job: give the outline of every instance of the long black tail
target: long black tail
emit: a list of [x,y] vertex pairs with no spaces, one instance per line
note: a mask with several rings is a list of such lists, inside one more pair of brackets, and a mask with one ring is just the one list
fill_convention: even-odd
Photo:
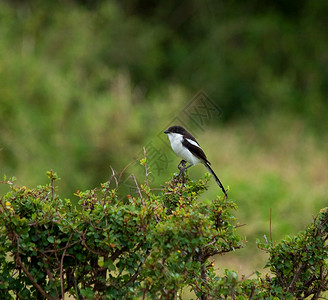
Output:
[[225,189],[224,188],[221,182],[213,170],[207,162],[204,165],[213,176],[215,179],[215,180],[223,192],[226,198],[228,198],[228,196]]

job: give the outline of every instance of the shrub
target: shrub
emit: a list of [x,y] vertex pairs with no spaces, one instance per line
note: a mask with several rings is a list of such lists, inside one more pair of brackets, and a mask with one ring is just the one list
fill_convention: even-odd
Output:
[[303,231],[293,238],[288,237],[277,245],[261,245],[269,252],[270,256],[267,266],[275,276],[269,281],[272,289],[274,289],[279,297],[292,299],[292,296],[298,299],[304,299],[310,296],[314,299],[319,299],[320,295],[328,288],[328,271],[327,267],[328,249],[327,241],[328,239],[328,208],[324,208],[309,226]]
[[[78,299],[181,299],[182,289],[189,288],[200,299],[291,299],[295,297],[302,299],[312,295],[312,299],[317,299],[327,288],[327,230],[328,210],[324,208],[310,226],[293,239],[287,239],[276,245],[259,245],[271,254],[268,264],[273,276],[257,274],[257,279],[240,279],[234,271],[226,270],[224,276],[217,276],[210,258],[214,255],[227,253],[242,247],[244,242],[236,233],[235,219],[230,211],[237,208],[232,200],[221,198],[199,202],[198,197],[207,188],[208,176],[198,181],[192,181],[187,176],[180,178],[173,176],[157,195],[146,182],[140,185],[136,181],[136,195],[118,195],[119,177],[114,172],[110,180],[95,189],[76,193],[80,207],[73,207],[70,200],[60,198],[55,187],[57,175],[49,171],[50,184],[32,189],[17,186],[10,179],[3,182],[10,185],[11,191],[1,198],[0,241],[0,299],[60,299],[69,294]],[[141,160],[142,164],[146,166],[146,160]]]
[[218,198],[205,204],[196,202],[199,194],[207,188],[207,178],[195,182],[185,178],[184,184],[174,176],[166,183],[161,194],[155,195],[148,185],[137,186],[139,196],[119,196],[117,191],[118,185],[112,186],[116,178],[114,174],[111,181],[102,184],[100,188],[78,193],[80,208],[73,208],[69,199],[60,199],[55,190],[54,183],[57,179],[56,173],[48,172],[52,183],[32,189],[11,185],[11,191],[1,199],[1,252],[0,293],[8,298],[37,298],[42,296],[48,299],[61,299],[66,292],[81,299],[105,298],[109,299],[142,297],[153,298],[174,298],[182,288],[188,286],[200,296],[210,290],[209,279],[214,276],[212,265],[208,259],[215,254],[221,254],[242,247],[241,239],[235,234],[234,218],[229,212],[236,207],[232,201]]

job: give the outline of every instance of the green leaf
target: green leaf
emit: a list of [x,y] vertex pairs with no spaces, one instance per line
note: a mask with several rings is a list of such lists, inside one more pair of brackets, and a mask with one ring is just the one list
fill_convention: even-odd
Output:
[[103,263],[103,266],[108,268],[110,271],[114,271],[116,270],[116,266],[115,266],[113,261],[109,259],[107,260]]

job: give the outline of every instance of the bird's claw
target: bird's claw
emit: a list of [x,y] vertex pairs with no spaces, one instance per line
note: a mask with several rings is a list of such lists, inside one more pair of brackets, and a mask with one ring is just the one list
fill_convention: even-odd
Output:
[[186,161],[185,160],[181,160],[178,166],[179,171],[180,169],[179,178],[181,179],[183,175],[186,170],[185,165],[186,165]]
[[[180,170],[185,169],[186,161],[185,160],[181,160],[179,164],[178,165],[179,170],[182,171]],[[182,164],[182,168],[181,166]]]

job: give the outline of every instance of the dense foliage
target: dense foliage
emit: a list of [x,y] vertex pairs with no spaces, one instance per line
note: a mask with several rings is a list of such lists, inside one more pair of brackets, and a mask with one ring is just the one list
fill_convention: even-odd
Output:
[[275,276],[270,282],[274,288],[280,287],[282,291],[280,297],[285,297],[290,294],[299,299],[304,299],[311,296],[315,299],[319,299],[323,291],[328,289],[328,271],[327,267],[328,251],[328,207],[321,210],[319,215],[314,219],[313,223],[308,226],[306,230],[301,232],[296,236],[292,238],[288,237],[280,243],[276,245],[264,246],[270,253],[270,258],[267,265]]
[[[233,218],[229,210],[235,207],[234,202],[222,200],[218,198],[206,204],[196,203],[197,197],[206,187],[207,179],[194,182],[179,183],[174,176],[166,186],[160,195],[154,195],[147,185],[137,186],[140,193],[138,197],[131,196],[119,197],[115,188],[109,186],[114,182],[103,183],[101,188],[75,194],[80,198],[81,210],[73,208],[70,201],[61,199],[55,192],[53,185],[41,186],[33,190],[12,185],[12,191],[2,198],[1,219],[1,273],[0,278],[2,295],[8,295],[8,291],[20,298],[35,298],[39,294],[48,299],[57,299],[68,293],[84,298],[98,298],[102,296],[114,299],[140,297],[155,298],[159,297],[172,298],[185,286],[189,286],[199,295],[207,293],[210,288],[208,277],[213,276],[213,269],[208,260],[211,256],[238,249],[242,245],[239,237],[235,235],[235,226],[231,223]],[[49,172],[52,182],[56,179],[56,174]]]
[[[1,197],[0,240],[0,297],[8,299],[62,299],[69,294],[79,299],[179,299],[187,287],[200,299],[291,299],[295,297],[301,299],[311,295],[316,300],[328,287],[327,259],[328,209],[322,209],[319,215],[309,227],[293,239],[288,239],[276,245],[270,244],[260,245],[271,254],[268,264],[274,276],[262,276],[258,273],[256,279],[239,279],[234,271],[228,270],[221,276],[216,275],[212,257],[234,251],[243,246],[243,241],[236,233],[237,225],[231,211],[237,207],[232,200],[221,198],[199,202],[198,197],[207,188],[208,177],[195,182],[186,177],[180,178],[173,176],[164,186],[160,193],[154,194],[147,182],[140,185],[136,182],[135,195],[120,196],[118,192],[119,178],[113,171],[111,180],[92,190],[75,193],[79,199],[80,209],[74,208],[69,199],[61,199],[56,190],[55,183],[58,175],[49,171],[50,184],[32,189],[17,186],[10,180],[3,181],[11,186],[11,192]],[[140,162],[145,166],[147,175],[146,159]]]

